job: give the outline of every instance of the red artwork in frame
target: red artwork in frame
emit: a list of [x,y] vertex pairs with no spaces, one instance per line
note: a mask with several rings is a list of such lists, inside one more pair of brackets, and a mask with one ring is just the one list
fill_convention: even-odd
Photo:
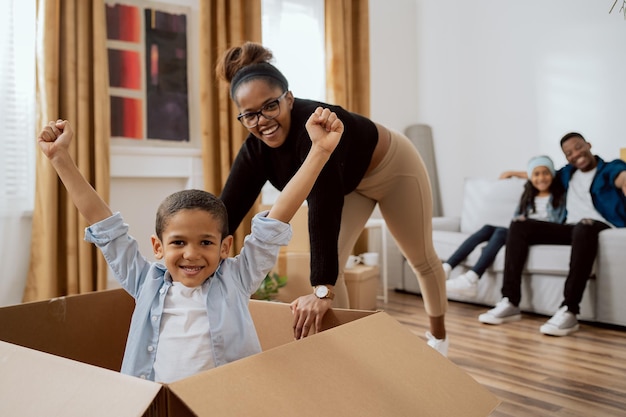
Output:
[[[148,140],[153,139],[176,142],[186,142],[190,141],[189,120],[187,70],[187,13],[174,13],[154,7],[155,3],[129,0],[127,4],[123,4],[110,2],[106,4],[107,33],[111,118],[111,131],[114,138]],[[172,9],[164,6],[163,9]]]

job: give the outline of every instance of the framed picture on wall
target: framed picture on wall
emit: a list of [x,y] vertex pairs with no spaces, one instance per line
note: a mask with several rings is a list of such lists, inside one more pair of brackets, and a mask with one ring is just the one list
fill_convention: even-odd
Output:
[[106,16],[110,95],[111,129],[112,138],[134,141],[157,142],[190,142],[188,78],[188,49],[187,45],[188,9],[175,5],[135,0],[105,2]]

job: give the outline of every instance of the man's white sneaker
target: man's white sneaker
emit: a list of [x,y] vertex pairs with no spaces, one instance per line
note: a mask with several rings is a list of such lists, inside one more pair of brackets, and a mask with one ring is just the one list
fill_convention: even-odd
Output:
[[431,334],[428,330],[425,335],[426,335],[428,345],[439,352],[443,356],[447,357],[448,348],[449,346],[449,342],[447,333],[445,339],[438,339]]
[[477,292],[478,282],[479,277],[472,271],[468,271],[468,272],[457,277],[446,281],[446,287],[447,293],[472,297],[476,296]]
[[519,308],[511,303],[507,297],[505,297],[500,301],[498,302],[494,308],[478,316],[478,320],[483,323],[496,325],[508,322],[520,320],[521,318],[521,312]]
[[567,306],[563,306],[544,324],[540,328],[540,332],[547,335],[558,336],[566,336],[578,330],[579,330],[579,325],[575,314],[567,310]]

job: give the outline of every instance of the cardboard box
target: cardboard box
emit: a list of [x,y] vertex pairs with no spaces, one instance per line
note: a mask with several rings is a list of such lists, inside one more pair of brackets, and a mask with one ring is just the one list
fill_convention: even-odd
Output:
[[356,265],[353,268],[344,270],[344,277],[347,288],[351,308],[363,310],[375,310],[377,306],[377,296],[379,284],[379,266]]
[[286,276],[287,280],[286,285],[280,289],[276,298],[278,301],[288,303],[303,295],[311,294],[313,289],[310,283],[310,253],[289,252],[279,253],[278,261],[274,269],[280,276]]
[[167,385],[146,381],[94,365],[117,362],[124,347],[126,335],[113,336],[128,322],[134,301],[119,289],[97,293],[59,298],[47,301],[0,308],[0,345],[0,415],[23,417],[49,415],[69,417],[130,416],[282,416],[295,414],[306,417],[324,415],[351,416],[487,416],[498,404],[497,398],[458,367],[431,348],[426,343],[384,312],[368,312],[352,310],[334,310],[325,317],[325,331],[293,342],[291,313],[287,304],[251,300],[250,306],[264,352]]

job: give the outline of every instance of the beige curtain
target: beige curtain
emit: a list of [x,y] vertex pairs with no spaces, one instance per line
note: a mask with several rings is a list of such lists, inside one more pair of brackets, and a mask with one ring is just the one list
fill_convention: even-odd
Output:
[[[218,83],[215,76],[215,66],[222,53],[229,47],[240,45],[246,41],[261,42],[261,0],[215,0],[200,2],[200,55],[201,77],[200,83],[201,101],[200,106],[205,189],[210,192],[219,195],[230,171],[234,159],[248,133],[236,119],[238,111],[230,99],[228,86],[222,82]],[[238,253],[242,246],[244,236],[250,232],[251,216],[259,210],[254,206],[235,234],[234,252]]]
[[[105,11],[103,0],[37,0],[37,131],[50,120],[69,119],[76,133],[71,152],[80,170],[105,200],[109,198],[109,146],[110,128]],[[38,151],[36,165],[36,190],[32,237],[30,266],[24,300],[28,301],[45,299],[58,296],[88,292],[105,288],[107,269],[105,262],[94,246],[83,240],[86,223],[74,207],[45,156]]]
[[[325,41],[326,63],[326,102],[341,106],[350,111],[369,117],[370,113],[370,70],[369,47],[369,17],[368,0],[325,0]],[[353,253],[360,253],[367,250],[368,233],[365,229],[354,246]]]
[[327,87],[326,94],[328,103],[339,105],[353,112],[369,117],[370,113],[370,76],[368,8],[368,0],[325,0],[325,31],[326,57]]

